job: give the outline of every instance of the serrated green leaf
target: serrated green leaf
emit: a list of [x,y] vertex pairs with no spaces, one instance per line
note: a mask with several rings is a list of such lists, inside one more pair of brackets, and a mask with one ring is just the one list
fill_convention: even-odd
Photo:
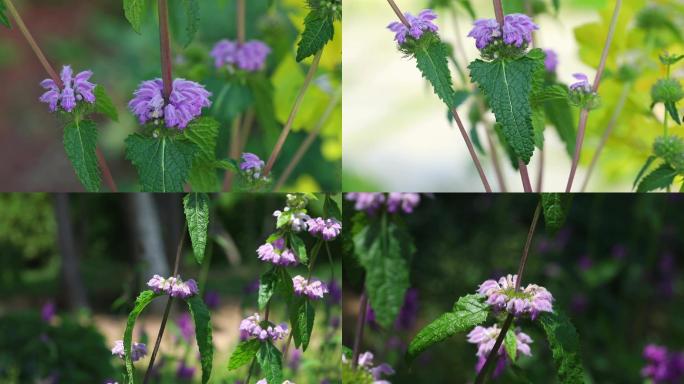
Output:
[[545,115],[551,124],[556,130],[559,136],[565,145],[567,154],[572,158],[574,154],[576,142],[576,129],[575,116],[568,100],[566,99],[554,99],[544,102],[544,107]]
[[556,366],[558,379],[560,383],[569,384],[585,384],[585,374],[581,359],[579,337],[575,328],[567,317],[557,310],[552,313],[544,312],[539,318],[539,322],[546,335]]
[[134,383],[134,371],[131,351],[132,341],[132,336],[136,320],[142,311],[156,298],[160,296],[149,289],[140,293],[135,302],[133,310],[129,314],[123,340],[124,345],[127,382],[130,383]]
[[338,203],[330,194],[326,194],[324,202],[324,206],[323,210],[326,218],[335,218],[342,221],[342,212]]
[[131,25],[136,32],[140,34],[142,19],[144,15],[145,9],[145,0],[123,0],[124,15]]
[[261,275],[259,283],[258,296],[258,305],[260,310],[264,310],[275,291],[279,281],[279,276],[277,268],[273,268]]
[[452,80],[450,71],[448,65],[448,53],[444,43],[439,40],[440,39],[436,37],[429,41],[425,41],[418,45],[414,53],[418,69],[420,70],[424,78],[430,82],[436,94],[447,106],[450,109],[456,105],[455,101],[456,97],[452,85]]
[[289,236],[290,240],[290,246],[293,250],[301,263],[307,265],[309,259],[307,253],[306,246],[303,240],[292,232]]
[[310,341],[314,323],[315,315],[315,311],[311,302],[306,297],[299,297],[291,310],[290,317],[294,341],[297,348],[301,346],[303,351],[307,349]]
[[506,335],[504,339],[504,346],[505,350],[511,361],[515,361],[517,356],[517,339],[514,331],[508,328]]
[[211,324],[210,313],[200,296],[195,295],[186,300],[192,317],[194,322],[196,339],[200,355],[200,361],[202,369],[202,383],[204,384],[208,382],[210,378],[212,369],[213,358],[212,326]]
[[231,371],[239,368],[250,363],[255,357],[261,345],[260,340],[256,339],[250,339],[252,340],[243,341],[238,344],[234,352],[230,355],[228,366],[228,370]]
[[137,134],[132,134],[125,140],[126,146],[126,158],[131,161],[138,171],[143,192],[183,192],[183,184],[187,181],[193,160],[199,151],[195,144],[175,138],[163,137],[157,139]]
[[532,111],[530,103],[530,95],[534,73],[543,65],[543,60],[538,59],[532,50],[528,55],[514,60],[506,59],[499,59],[489,62],[478,60],[473,61],[469,66],[472,81],[476,82],[485,95],[496,117],[496,121],[502,124],[504,137],[519,158],[528,164],[534,152],[534,132],[532,124]]
[[183,202],[184,210],[192,245],[194,255],[198,264],[202,264],[205,254],[205,249],[207,241],[209,220],[209,196],[203,193],[190,193],[184,197]]
[[315,54],[322,49],[327,43],[333,39],[334,31],[334,22],[333,15],[323,11],[319,8],[312,8],[306,17],[304,22],[305,24],[301,39],[298,44],[296,59],[299,62],[306,58]]
[[681,125],[681,121],[678,110],[675,103],[673,102],[666,102],[665,105],[666,110],[673,119],[678,125]]
[[558,193],[541,193],[541,201],[546,227],[551,233],[555,233],[564,225],[568,212],[570,208],[573,196],[572,194]]
[[118,112],[111,99],[102,85],[97,85],[94,90],[94,94],[96,98],[95,105],[95,111],[104,115],[108,117],[113,121],[118,122]]
[[283,381],[282,366],[282,354],[270,341],[261,343],[260,349],[257,353],[257,361],[261,368],[262,373],[268,383],[280,383]]
[[191,43],[199,28],[200,16],[200,6],[198,0],[183,0],[183,4],[185,11],[186,19],[186,25],[187,39],[183,45],[186,47]]
[[231,171],[236,173],[239,172],[239,166],[235,160],[231,159],[221,159],[223,160],[218,160],[214,162],[214,166],[217,168],[226,170]]
[[210,117],[202,117],[191,122],[185,130],[184,135],[188,140],[196,145],[199,150],[197,155],[192,162],[192,166],[189,177],[189,181],[192,186],[193,191],[200,192],[215,192],[220,190],[220,181],[217,172],[216,148],[219,129],[219,123],[214,119]]
[[534,108],[532,114],[532,122],[534,133],[534,141],[536,147],[543,150],[544,146],[544,132],[546,125],[546,117],[543,109],[539,108]]
[[0,1],[0,23],[11,29],[11,25],[9,19],[6,14],[6,7],[3,1]]
[[408,261],[415,251],[415,247],[405,227],[393,221],[387,223],[386,216],[375,218],[353,236],[354,251],[360,263],[366,271],[365,284],[369,297],[371,305],[376,315],[376,320],[382,327],[388,327],[392,325],[403,303],[405,293],[409,285],[409,274]]
[[660,189],[664,189],[671,185],[674,181],[674,179],[677,175],[677,171],[668,164],[664,163],[642,179],[637,188],[637,192],[640,193],[652,191]]
[[652,164],[657,158],[656,156],[652,155],[647,158],[647,159],[645,163],[640,170],[637,175],[633,184],[633,188],[636,188],[637,185],[645,173],[650,167]]
[[101,187],[101,174],[96,153],[97,139],[98,132],[94,122],[87,120],[75,120],[66,125],[64,129],[63,142],[66,153],[78,177],[82,184],[88,192],[98,192]]
[[269,132],[276,132],[280,129],[276,117],[274,101],[274,88],[270,78],[260,71],[259,73],[250,74],[247,80],[247,85],[251,91],[256,119],[264,131]]
[[454,335],[468,331],[473,327],[486,321],[488,315],[489,309],[488,305],[484,303],[484,297],[480,295],[467,295],[458,299],[454,306],[454,311],[445,313],[422,329],[418,333],[410,343],[406,355],[406,360],[410,362],[427,349],[437,343],[441,342]]

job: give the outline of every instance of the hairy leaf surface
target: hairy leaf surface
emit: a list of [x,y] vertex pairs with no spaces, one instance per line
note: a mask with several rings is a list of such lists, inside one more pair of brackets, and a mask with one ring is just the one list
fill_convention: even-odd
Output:
[[265,377],[268,383],[280,383],[283,381],[282,364],[282,355],[278,348],[269,341],[267,342],[263,342],[257,354],[257,360],[261,368],[262,373]]
[[193,159],[192,166],[189,177],[189,181],[195,192],[215,192],[220,190],[220,181],[217,174],[216,153],[217,140],[219,131],[219,124],[215,119],[208,117],[203,117],[195,120],[189,124],[184,133],[185,137],[191,142],[195,144],[199,150],[196,157]]
[[187,47],[191,43],[195,36],[199,28],[200,18],[200,9],[199,0],[183,0],[183,4],[185,11],[186,19],[186,30],[187,34],[186,38],[187,40],[183,43]]
[[557,310],[553,313],[543,313],[539,318],[540,324],[546,335],[556,365],[558,378],[559,382],[566,384],[585,384],[585,379],[584,368],[581,359],[579,337],[575,328],[567,317]]
[[113,121],[118,122],[118,114],[117,110],[108,94],[106,92],[103,86],[97,85],[94,90],[94,94],[96,98],[95,105],[95,111],[104,115],[108,117]]
[[563,193],[541,193],[541,200],[546,226],[551,233],[555,233],[564,225],[572,200],[572,195]]
[[63,141],[65,150],[69,159],[73,166],[78,177],[82,184],[88,192],[98,192],[101,187],[101,175],[96,153],[97,139],[98,133],[95,123],[89,120],[76,120],[69,123],[64,129]]
[[131,352],[132,342],[132,336],[136,320],[144,309],[148,305],[156,298],[160,296],[149,289],[140,293],[135,302],[134,308],[130,313],[128,318],[123,340],[125,355],[125,360],[127,379],[128,383],[135,383],[134,369]]
[[212,326],[211,324],[210,313],[200,296],[196,295],[186,300],[192,317],[194,322],[196,339],[200,355],[200,361],[202,369],[202,383],[204,384],[208,382],[211,375],[213,360]]
[[145,0],[123,0],[124,15],[131,25],[136,32],[140,34],[142,20],[145,10]]
[[273,295],[277,287],[279,281],[279,277],[278,268],[273,268],[261,275],[259,284],[258,297],[258,305],[260,310],[264,310],[269,301]]
[[126,145],[126,158],[131,161],[138,171],[143,192],[183,192],[183,184],[187,181],[193,160],[198,152],[197,146],[192,143],[169,137],[154,138],[132,133],[125,141]]
[[11,28],[11,25],[9,19],[6,14],[6,7],[4,3],[4,1],[0,1],[0,24],[4,24],[7,28]]
[[184,211],[192,244],[193,252],[196,260],[198,264],[202,264],[204,259],[207,240],[209,220],[209,196],[203,193],[190,193],[184,197],[183,201]]
[[433,87],[434,91],[438,96],[447,106],[450,109],[456,107],[456,97],[452,85],[451,74],[448,65],[448,53],[445,44],[438,39],[440,38],[435,38],[431,40],[423,42],[418,46],[414,53],[418,68],[421,72],[424,78],[430,82]]
[[315,54],[322,49],[327,43],[333,39],[334,31],[334,22],[333,15],[326,12],[319,8],[312,8],[306,17],[304,22],[305,24],[301,39],[299,43],[296,57],[296,61],[301,61],[306,58]]
[[660,189],[664,189],[671,185],[674,181],[674,179],[677,175],[677,171],[668,164],[664,163],[642,179],[637,188],[637,192],[639,193],[652,191]]
[[257,339],[250,339],[252,340],[243,341],[239,343],[234,352],[230,355],[228,366],[228,370],[231,371],[239,368],[250,363],[255,357],[261,346],[261,342]]
[[304,297],[299,297],[295,302],[292,310],[290,316],[294,341],[297,348],[301,347],[304,352],[307,349],[310,341],[314,323],[315,315],[315,311],[310,300]]

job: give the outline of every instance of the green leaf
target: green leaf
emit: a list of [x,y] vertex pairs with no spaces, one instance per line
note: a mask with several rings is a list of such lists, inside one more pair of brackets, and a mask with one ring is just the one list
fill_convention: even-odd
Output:
[[219,129],[219,124],[215,119],[208,117],[203,117],[195,120],[188,125],[184,132],[184,136],[191,142],[195,144],[199,150],[197,155],[192,162],[192,166],[189,177],[189,181],[194,191],[199,192],[215,192],[220,190],[220,181],[217,172],[216,148]]
[[515,361],[517,356],[517,339],[514,331],[508,328],[506,335],[504,339],[504,347],[511,361]]
[[675,103],[670,101],[665,103],[665,107],[667,111],[673,119],[678,125],[682,125],[678,110]]
[[568,91],[566,87],[559,84],[555,84],[550,86],[546,86],[539,92],[533,95],[531,99],[531,104],[535,105],[544,103],[548,101],[564,100],[568,100]]
[[636,188],[637,185],[645,173],[650,167],[652,164],[657,158],[656,156],[652,155],[647,158],[647,159],[645,163],[640,170],[637,175],[633,184],[633,188]]
[[185,42],[184,46],[187,47],[191,43],[195,36],[199,28],[200,16],[200,6],[198,0],[183,0],[183,4],[187,20],[186,23],[187,40]]
[[0,24],[2,24],[11,29],[11,25],[9,19],[6,14],[6,7],[4,2],[0,0]]
[[209,196],[203,193],[190,193],[184,197],[183,201],[184,211],[192,244],[193,252],[196,260],[198,264],[202,264],[205,254],[205,249],[207,242],[209,219]]
[[496,117],[496,121],[502,125],[504,138],[513,149],[516,155],[528,165],[534,151],[534,133],[532,123],[532,111],[530,103],[530,95],[534,73],[543,65],[543,61],[536,57],[536,50],[532,50],[528,55],[514,60],[506,59],[499,59],[489,62],[478,60],[473,61],[469,66],[472,81],[477,83],[479,87],[484,93]]
[[148,305],[156,298],[160,296],[149,289],[140,293],[135,302],[134,308],[129,314],[123,340],[125,353],[125,360],[127,380],[130,383],[134,383],[134,370],[131,352],[132,340],[132,336],[136,320],[140,314],[145,308]]
[[80,181],[88,192],[98,192],[101,187],[101,174],[96,153],[97,139],[98,132],[94,122],[87,120],[76,120],[69,123],[64,129],[63,141],[65,150],[68,157],[71,162]]
[[251,92],[253,101],[256,118],[262,129],[267,132],[279,132],[279,126],[276,117],[275,108],[273,99],[274,95],[274,88],[270,78],[260,71],[259,73],[250,74],[247,78],[247,84]]
[[543,109],[539,108],[533,108],[532,117],[532,122],[534,134],[534,141],[536,147],[543,150],[544,146],[544,132],[546,125],[546,117]]
[[312,8],[306,17],[304,22],[305,24],[301,39],[299,43],[296,57],[296,61],[300,62],[304,59],[315,54],[322,49],[327,43],[333,39],[334,31],[334,22],[333,15],[322,10],[322,8]]
[[573,196],[572,194],[558,193],[541,193],[541,202],[547,229],[552,233],[557,232],[564,225],[568,212],[570,208]]
[[283,381],[282,366],[282,354],[270,341],[261,343],[261,346],[257,354],[257,361],[261,368],[262,373],[268,383],[280,383]]
[[330,194],[326,194],[324,202],[324,206],[323,210],[326,218],[335,218],[342,221],[342,212],[338,203]]
[[138,171],[143,192],[183,192],[183,184],[187,181],[193,160],[198,152],[197,146],[191,143],[174,138],[166,137],[157,138],[147,137],[140,134],[132,134],[125,140],[126,146],[126,158],[131,161]]
[[263,274],[260,279],[258,294],[258,305],[260,310],[264,310],[275,291],[279,281],[279,276],[277,268],[274,267],[268,271]]
[[123,0],[124,15],[131,25],[136,32],[140,34],[142,18],[145,11],[145,0]]
[[557,15],[560,9],[560,0],[552,0],[552,3],[555,14],[556,13]]
[[405,227],[398,225],[394,220],[387,224],[387,216],[383,214],[382,218],[375,218],[353,236],[354,251],[366,273],[365,284],[372,307],[376,315],[376,321],[382,326],[386,328],[392,325],[404,301],[404,296],[409,284],[409,272],[408,261],[414,252],[415,248]]
[[458,299],[454,306],[454,311],[445,313],[422,329],[418,333],[410,343],[406,355],[406,360],[410,363],[419,355],[434,344],[441,342],[454,335],[468,331],[473,327],[486,321],[488,315],[489,309],[488,305],[484,303],[484,297],[481,295],[467,295]]
[[452,80],[450,71],[448,65],[448,52],[444,43],[440,41],[436,36],[428,41],[426,40],[418,45],[414,53],[418,68],[421,72],[424,78],[432,84],[434,91],[442,101],[444,101],[449,109],[453,108],[456,104],[455,100],[456,98],[452,85]]
[[230,355],[228,366],[228,370],[231,371],[239,368],[250,363],[255,357],[262,343],[257,339],[253,339],[245,341],[239,343],[234,352]]
[[275,289],[277,293],[283,298],[284,302],[290,302],[294,294],[293,282],[291,276],[286,268],[278,268],[277,275],[278,273],[279,279]]
[[96,85],[94,92],[96,98],[95,105],[95,111],[104,115],[108,117],[113,121],[118,122],[118,112],[111,99],[102,85]]
[[573,113],[571,105],[567,99],[554,99],[544,102],[544,106],[545,114],[550,123],[556,130],[559,136],[564,143],[566,148],[566,151],[571,158],[574,156],[576,141],[576,129],[575,116]]
[[472,19],[476,19],[476,15],[473,7],[470,1],[471,0],[457,0],[458,4],[460,4],[467,12]]
[[211,324],[210,313],[200,296],[196,295],[186,300],[190,310],[194,322],[195,328],[196,339],[200,355],[200,361],[202,369],[202,384],[207,383],[211,375],[213,360],[212,325]]
[[292,232],[289,236],[290,240],[290,246],[294,251],[299,260],[303,264],[308,264],[308,257],[307,253],[306,246],[303,240]]
[[664,189],[671,185],[678,172],[668,164],[664,163],[642,179],[637,188],[638,193],[653,191],[659,189]]
[[310,341],[314,323],[315,315],[315,311],[311,302],[307,299],[303,297],[299,297],[291,311],[290,318],[295,345],[297,348],[302,347],[303,351],[307,349]]
[[581,359],[580,343],[578,334],[575,328],[566,316],[556,310],[554,313],[543,313],[539,318],[539,322],[546,335],[557,369],[557,375],[560,383],[569,384],[583,384],[585,375]]

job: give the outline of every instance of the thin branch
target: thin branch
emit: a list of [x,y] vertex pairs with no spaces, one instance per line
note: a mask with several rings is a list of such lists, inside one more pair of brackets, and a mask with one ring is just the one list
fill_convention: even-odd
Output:
[[[599,65],[592,89],[594,93],[598,92],[599,87],[606,64],[612,41],[614,37],[620,10],[622,4],[622,0],[616,0],[614,11]],[[585,108],[581,110],[577,137],[572,166],[566,187],[566,193],[571,192],[574,179],[579,162],[590,110]]]
[[485,127],[485,134],[487,139],[491,154],[492,162],[494,166],[495,172],[499,185],[501,192],[507,192],[507,188],[498,153],[498,150],[495,143],[490,131],[489,127]]
[[159,21],[160,41],[161,63],[164,97],[168,102],[172,89],[172,72],[171,55],[170,40],[168,16],[168,7],[167,0],[158,0],[158,11]]
[[411,27],[410,23],[409,22],[405,16],[401,11],[397,5],[393,0],[387,0],[390,6],[395,13],[396,15],[399,19],[406,27],[410,29]]
[[528,234],[518,269],[515,290],[516,292],[519,291],[521,285],[522,279],[528,256],[533,236],[535,232],[538,221],[540,217],[541,211],[541,202],[539,202],[536,207],[531,225]]
[[304,82],[300,89],[290,114],[288,119],[269,158],[265,168],[264,167],[263,176],[265,177],[269,175],[275,163],[292,128],[294,121],[301,106],[304,97],[310,85],[317,70],[323,53],[323,49],[320,49],[315,55]]
[[96,153],[100,167],[102,171],[103,177],[111,192],[118,192],[118,190],[107,163],[104,157],[103,153],[99,147],[96,149]]
[[536,192],[541,194],[543,187],[543,183],[544,169],[545,161],[544,150],[539,150],[539,162],[537,178]]
[[237,21],[236,26],[237,24],[237,40],[240,45],[245,43],[246,39],[245,25],[246,13],[245,0],[237,0],[237,9],[236,13]]
[[528,170],[526,165],[523,161],[519,159],[518,162],[518,166],[523,186],[524,192],[529,193],[533,192],[532,191],[531,182],[529,176]]
[[452,108],[451,112],[456,122],[460,132],[466,145],[473,162],[477,170],[482,182],[486,192],[491,193],[492,191],[490,185],[486,176],[483,169],[478,156],[463,124],[456,108]]

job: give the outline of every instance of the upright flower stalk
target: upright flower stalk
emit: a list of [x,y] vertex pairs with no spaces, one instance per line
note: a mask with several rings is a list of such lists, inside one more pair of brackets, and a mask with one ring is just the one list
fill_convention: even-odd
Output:
[[[593,85],[591,89],[593,93],[597,93],[599,88],[602,76],[606,65],[607,59],[617,25],[618,18],[620,10],[622,4],[622,0],[616,0],[615,6],[609,30],[602,53],[602,54]],[[577,138],[571,170],[568,179],[565,192],[567,193],[571,192],[574,179],[579,162],[580,157],[590,111],[586,106],[581,109],[577,134]]]
[[163,85],[163,92],[164,98],[168,103],[172,90],[172,71],[171,56],[170,39],[168,19],[168,5],[167,0],[158,0],[158,14],[159,20],[160,42],[161,66]]
[[[63,82],[42,51],[27,27],[11,0],[0,0],[3,1],[16,23],[20,31],[43,67],[56,86],[60,89],[64,86]],[[97,146],[96,151],[97,159],[108,187],[113,192],[118,192],[118,189],[112,175],[109,167],[100,148]]]

